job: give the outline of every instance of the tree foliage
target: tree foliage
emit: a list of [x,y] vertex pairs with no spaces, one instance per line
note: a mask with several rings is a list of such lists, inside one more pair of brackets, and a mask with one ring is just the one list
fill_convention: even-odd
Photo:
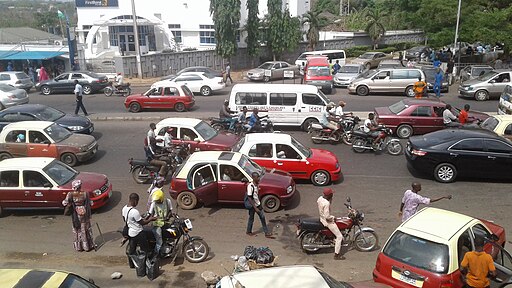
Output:
[[386,30],[384,24],[386,20],[387,14],[377,7],[375,7],[366,9],[365,17],[367,21],[367,24],[365,30],[369,35],[372,40],[375,50],[377,47],[379,41],[384,34]]
[[264,22],[264,27],[265,31],[264,38],[268,48],[271,52],[275,61],[284,51],[289,51],[295,49],[298,45],[302,36],[300,20],[295,17],[291,17],[288,9],[282,11],[282,0],[268,0],[267,5],[268,13],[265,17]]
[[231,56],[235,54],[238,46],[236,41],[238,30],[240,23],[240,8],[241,4],[240,0],[210,0],[210,11],[214,23],[216,44],[216,53],[222,57],[227,59]]
[[259,54],[260,44],[260,29],[259,31],[260,24],[260,20],[258,17],[258,8],[259,0],[247,0],[246,6],[248,13],[247,22],[245,26],[245,30],[247,33],[247,38],[245,39],[247,46],[247,51],[250,56],[256,56]]
[[314,51],[319,41],[319,32],[321,28],[325,27],[327,23],[327,18],[320,16],[321,11],[316,10],[314,11],[309,11],[304,14],[302,18],[302,24],[308,26],[306,33],[306,38],[308,41],[308,48],[310,51]]

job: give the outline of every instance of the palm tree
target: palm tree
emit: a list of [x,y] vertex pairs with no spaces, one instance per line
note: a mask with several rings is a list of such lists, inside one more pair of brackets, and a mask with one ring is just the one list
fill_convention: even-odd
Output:
[[319,33],[320,29],[326,26],[327,18],[319,16],[320,11],[308,11],[303,15],[302,24],[307,24],[309,27],[306,33],[306,37],[308,41],[308,48],[310,51],[314,51],[319,41]]
[[366,15],[367,25],[365,30],[369,35],[372,40],[374,49],[377,49],[378,43],[380,39],[385,33],[385,28],[383,23],[386,21],[387,15],[386,13],[377,8],[373,7],[373,8],[366,9]]

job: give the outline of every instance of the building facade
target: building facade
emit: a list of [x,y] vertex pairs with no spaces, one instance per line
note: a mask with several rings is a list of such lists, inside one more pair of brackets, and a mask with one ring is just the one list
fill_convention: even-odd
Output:
[[[194,48],[200,50],[215,49],[215,31],[209,9],[210,0],[134,0],[138,29],[140,48],[142,55],[167,49],[182,50],[186,48]],[[76,31],[79,43],[85,43],[85,57],[89,59],[98,58],[111,58],[115,56],[134,54],[135,50],[135,34],[133,28],[132,0],[75,0],[77,11],[78,21]],[[283,8],[287,7],[292,17],[300,16],[310,9],[310,0],[283,0]],[[246,0],[241,0],[241,28],[247,19]],[[267,0],[259,0],[259,15],[262,19],[267,12]],[[243,32],[238,39],[240,47],[245,47]]]

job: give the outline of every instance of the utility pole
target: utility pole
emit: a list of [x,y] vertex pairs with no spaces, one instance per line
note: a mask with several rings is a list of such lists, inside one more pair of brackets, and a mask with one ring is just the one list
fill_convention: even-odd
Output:
[[458,38],[459,31],[459,27],[461,10],[461,0],[458,0],[458,5],[457,18],[455,35],[454,44],[454,50],[456,46],[457,47],[458,47],[458,64],[455,70],[456,71],[456,75],[459,74],[460,64],[460,54],[461,56],[460,42]]
[[133,27],[135,40],[135,50],[136,56],[137,76],[139,78],[143,78],[142,71],[141,63],[140,48],[139,38],[137,20],[135,5],[134,0],[131,0],[132,8]]
[[70,31],[70,24],[68,16],[63,12],[59,10],[58,9],[57,14],[59,19],[65,19],[66,23],[66,31],[68,46],[69,56],[70,66],[71,70],[73,70],[75,66],[74,54],[75,54],[74,48],[74,44],[72,41]]

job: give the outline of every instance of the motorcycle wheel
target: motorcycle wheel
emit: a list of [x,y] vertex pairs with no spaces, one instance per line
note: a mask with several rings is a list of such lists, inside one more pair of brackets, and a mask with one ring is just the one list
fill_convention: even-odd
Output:
[[319,139],[315,139],[312,137],[321,137],[321,130],[316,130],[318,131],[314,131],[310,134],[312,134],[311,139],[314,144],[321,144],[322,142],[323,141]]
[[303,247],[307,244],[318,244],[316,243],[315,243],[316,233],[314,232],[306,232],[301,239],[301,247],[304,252],[309,253],[317,252],[321,248],[307,248]]
[[206,260],[209,254],[210,249],[208,245],[204,240],[200,239],[195,239],[191,241],[189,241],[184,243],[183,248],[184,257],[190,262],[193,263],[197,263],[202,262]]
[[108,97],[112,96],[113,94],[113,88],[109,86],[108,86],[104,88],[104,95]]
[[128,88],[125,88],[123,93],[122,94],[123,97],[128,97],[126,96],[131,95],[131,88],[127,87]]
[[367,149],[359,147],[353,147],[356,146],[365,146],[365,141],[361,138],[355,138],[352,143],[353,143],[352,148],[356,153],[362,153]]
[[403,147],[400,141],[396,140],[397,141],[393,141],[393,140],[389,142],[387,146],[387,152],[391,155],[395,155],[393,156],[399,155],[402,153],[403,149]]
[[224,126],[221,124],[217,123],[213,125],[212,124],[212,128],[213,128],[217,131],[222,131],[224,130]]
[[369,252],[373,250],[377,247],[378,243],[378,237],[376,233],[372,231],[362,231],[355,237],[354,242],[355,249],[362,252]]
[[352,137],[350,133],[344,133],[342,136],[342,142],[347,145],[350,146],[352,146],[352,139],[353,141]]
[[138,166],[134,168],[132,172],[132,176],[134,180],[137,184],[144,184],[149,182],[150,178],[150,171],[145,168],[146,167],[140,166]]

